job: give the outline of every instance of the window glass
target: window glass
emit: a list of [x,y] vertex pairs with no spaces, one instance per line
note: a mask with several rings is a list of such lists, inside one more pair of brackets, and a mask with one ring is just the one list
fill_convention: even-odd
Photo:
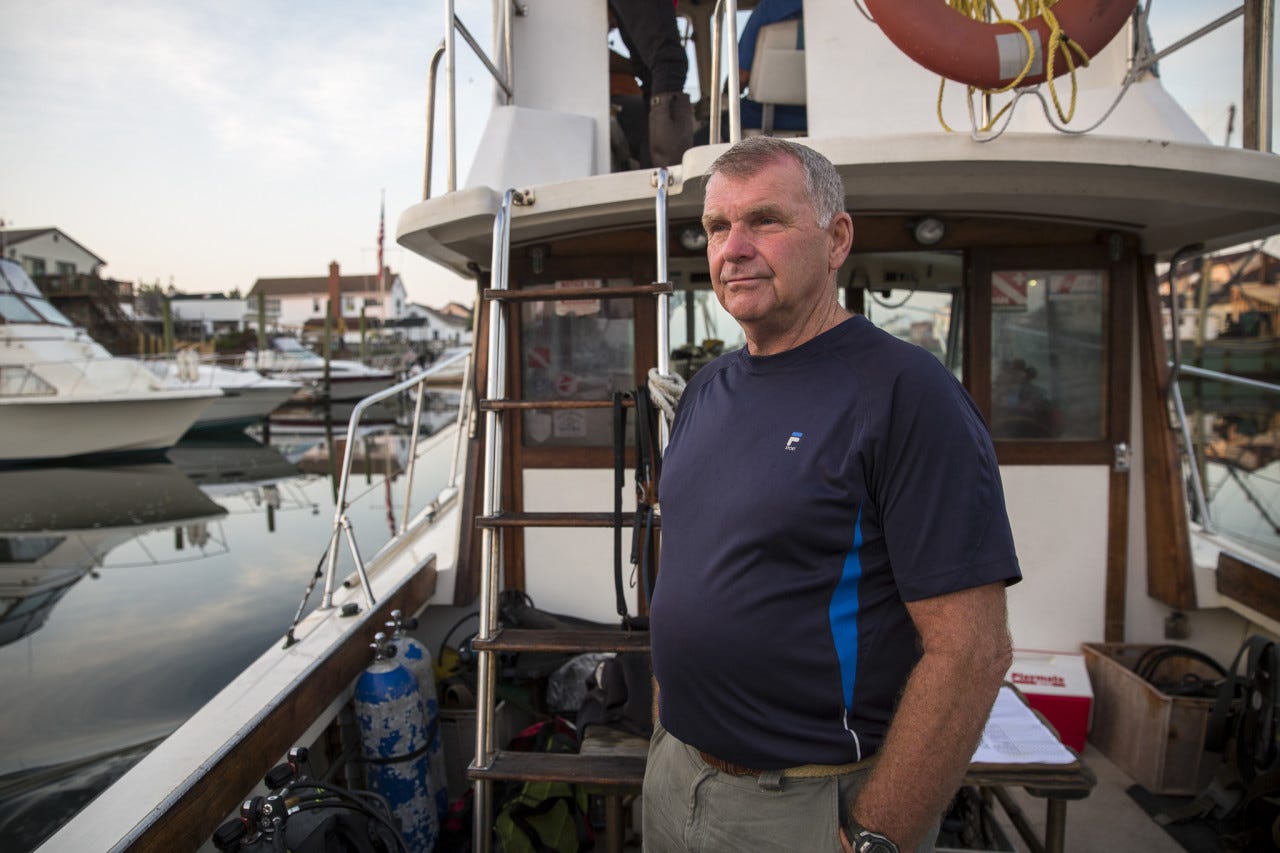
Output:
[[878,327],[901,339],[922,347],[934,354],[958,378],[962,377],[963,327],[962,305],[963,257],[957,252],[925,252],[860,253],[851,259],[852,268],[849,286],[863,289],[863,309],[865,316]]
[[11,563],[34,563],[50,552],[65,540],[65,537],[28,537],[6,536],[0,538],[0,562]]
[[[524,400],[611,400],[614,392],[635,389],[633,303],[629,298],[567,301],[527,302],[521,305],[521,371]],[[612,408],[527,410],[523,414],[524,443],[528,446],[548,447],[613,446]],[[629,280],[595,280],[562,281],[546,287],[599,287],[631,285]]]
[[990,281],[992,306],[991,431],[996,439],[1042,439],[1097,440],[1104,438],[1104,376],[1105,356],[1103,339],[1106,274],[1099,270],[1021,270],[995,270]]
[[11,293],[0,293],[0,318],[13,323],[39,323],[43,322],[42,318],[18,297]]
[[60,312],[49,302],[42,298],[34,298],[28,297],[27,304],[48,322],[57,325],[70,326],[74,324]]
[[706,289],[678,289],[671,296],[668,304],[669,332],[671,348],[670,356],[672,369],[687,379],[716,356],[745,346],[745,337],[741,328],[721,305],[713,291]]
[[0,259],[0,283],[8,285],[7,289],[0,285],[0,290],[9,289],[22,294],[39,296],[40,292],[28,276],[23,268],[14,262]]

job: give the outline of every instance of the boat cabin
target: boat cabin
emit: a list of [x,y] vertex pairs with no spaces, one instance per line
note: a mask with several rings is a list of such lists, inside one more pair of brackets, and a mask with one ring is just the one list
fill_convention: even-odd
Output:
[[[1055,90],[1075,104],[1070,124],[1026,96],[990,128],[970,130],[969,101],[993,117],[1002,101],[942,80],[907,58],[854,3],[809,1],[803,5],[803,95],[810,127],[799,140],[823,152],[841,170],[855,230],[853,251],[838,278],[844,304],[887,330],[930,350],[966,385],[992,430],[1027,582],[1010,590],[1013,634],[1019,648],[1075,649],[1081,640],[1162,637],[1168,619],[1187,613],[1223,655],[1236,643],[1238,620],[1280,627],[1280,606],[1259,613],[1255,596],[1220,580],[1215,553],[1193,549],[1179,446],[1169,415],[1171,342],[1164,338],[1159,272],[1181,275],[1191,244],[1203,251],[1259,238],[1280,228],[1280,192],[1273,154],[1213,146],[1150,71],[1128,71],[1144,48],[1145,21],[1135,15],[1088,66],[1056,79]],[[669,340],[661,353],[653,298],[512,302],[507,320],[507,395],[517,399],[598,400],[637,386],[662,358],[684,376],[744,340],[711,291],[701,224],[702,174],[724,145],[694,146],[659,178],[655,169],[610,173],[605,4],[570,0],[552,9],[531,3],[511,19],[510,96],[495,84],[496,101],[464,187],[406,209],[397,229],[400,244],[477,280],[477,289],[620,288],[669,280]],[[524,409],[505,420],[503,507],[511,511],[609,506],[613,480],[611,411],[600,409]],[[613,617],[608,530],[504,530],[503,585],[525,589],[545,608],[606,620]],[[723,114],[737,81],[724,73],[734,28],[712,3],[678,3],[691,57],[689,80],[701,122]],[[1240,547],[1262,583],[1273,584],[1280,548],[1272,536]],[[479,594],[477,536],[459,563],[454,598],[461,604]],[[508,218],[510,252],[497,249],[497,225]],[[717,16],[725,36],[715,50]],[[506,51],[499,24],[496,56]],[[552,50],[565,61],[541,61]]]

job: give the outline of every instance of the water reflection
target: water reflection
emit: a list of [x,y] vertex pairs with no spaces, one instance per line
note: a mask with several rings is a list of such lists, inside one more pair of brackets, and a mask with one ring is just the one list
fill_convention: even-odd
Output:
[[181,537],[184,523],[193,529],[225,514],[225,510],[209,498],[173,463],[82,469],[67,467],[0,470],[0,646],[33,633],[45,623],[53,606],[67,593],[71,586],[97,569],[118,546],[149,531],[173,526]]
[[[7,698],[0,730],[0,850],[29,851],[128,768],[283,635],[329,538],[342,440],[310,425],[272,424],[262,435],[238,434],[182,443],[168,453],[166,462],[122,467],[36,467],[0,472],[0,680]],[[349,516],[362,555],[372,555],[388,538],[402,498],[409,446],[407,429],[393,420],[362,429],[356,445],[360,476],[351,484]],[[442,487],[449,470],[447,453],[420,458],[414,473],[414,501],[423,505]],[[355,566],[343,548],[338,572],[349,573]],[[424,420],[433,427],[453,419],[437,412]]]

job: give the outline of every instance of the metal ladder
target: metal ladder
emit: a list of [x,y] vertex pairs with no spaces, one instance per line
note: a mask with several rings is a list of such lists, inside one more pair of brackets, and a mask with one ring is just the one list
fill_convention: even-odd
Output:
[[[532,753],[499,750],[494,741],[496,698],[496,655],[502,652],[541,651],[576,652],[649,652],[648,632],[622,629],[532,630],[501,628],[498,623],[498,573],[501,566],[499,529],[549,527],[573,528],[614,526],[615,512],[509,512],[500,507],[504,414],[531,409],[611,408],[612,401],[519,400],[506,398],[508,305],[531,301],[656,297],[658,372],[669,373],[668,300],[673,287],[668,279],[667,202],[668,170],[656,169],[650,182],[656,190],[657,283],[607,288],[582,287],[524,291],[509,289],[510,222],[512,205],[533,204],[531,193],[507,190],[494,220],[491,286],[481,294],[489,303],[487,386],[477,410],[484,412],[483,506],[475,522],[481,533],[480,627],[472,644],[478,653],[478,674],[475,758],[467,773],[475,785],[473,847],[479,853],[488,853],[492,846],[494,782],[503,781],[558,781],[588,784],[605,789],[610,846],[620,850],[620,795],[627,790],[640,790],[646,758],[633,756]],[[666,423],[660,423],[659,448],[666,448]],[[622,516],[627,525],[634,521],[634,512]]]

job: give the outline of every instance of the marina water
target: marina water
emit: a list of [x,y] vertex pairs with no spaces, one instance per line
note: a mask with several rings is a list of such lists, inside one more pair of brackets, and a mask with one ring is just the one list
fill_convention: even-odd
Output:
[[[330,537],[348,408],[329,412],[334,432],[326,433],[320,412],[287,413],[268,430],[186,439],[158,460],[0,469],[0,678],[6,697],[0,724],[0,850],[23,853],[34,848],[141,758],[250,663],[284,636]],[[348,511],[362,556],[366,561],[389,539],[402,514],[410,438],[402,411],[385,409],[356,441]],[[421,438],[413,488],[413,513],[430,501],[449,477],[449,451]],[[427,431],[452,422],[452,410],[425,413]],[[338,562],[339,579],[355,570],[345,543]],[[322,595],[317,588],[308,605],[314,608]]]

